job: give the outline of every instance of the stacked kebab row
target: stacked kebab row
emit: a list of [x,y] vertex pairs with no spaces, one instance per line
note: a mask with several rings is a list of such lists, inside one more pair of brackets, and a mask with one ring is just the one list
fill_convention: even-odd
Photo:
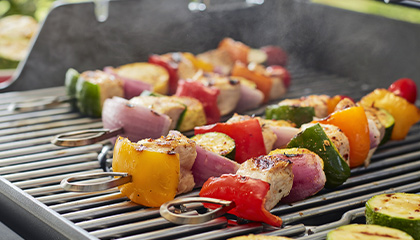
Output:
[[[268,223],[274,226],[281,226],[282,222],[278,216],[271,215],[269,211],[280,202],[289,203],[302,200],[315,194],[323,188],[334,188],[345,182],[350,175],[350,168],[368,164],[370,157],[378,146],[389,140],[399,140],[405,138],[411,126],[420,120],[420,110],[412,103],[392,91],[385,89],[376,89],[356,103],[348,97],[340,96],[313,95],[296,99],[285,99],[275,106],[267,107],[266,115],[271,116],[275,111],[277,120],[236,114],[226,122],[207,125],[194,128],[195,136],[188,138],[177,131],[171,131],[167,136],[154,139],[148,138],[135,143],[121,137],[116,141],[113,159],[113,171],[130,173],[133,181],[120,187],[121,191],[133,201],[146,206],[156,207],[173,199],[176,195],[188,192],[197,187],[201,187],[200,196],[233,201],[236,207],[230,212],[241,218]],[[298,121],[300,126],[289,119],[304,119],[301,108],[314,114],[306,124]],[[209,209],[218,207],[211,204],[205,204]]]
[[[220,121],[220,117],[235,112],[243,112],[255,108],[272,99],[278,99],[284,95],[290,83],[290,75],[284,67],[287,61],[287,56],[281,48],[274,46],[268,46],[258,49],[254,49],[242,43],[226,37],[219,44],[218,48],[196,55],[185,52],[176,52],[159,55],[151,55],[147,62],[137,62],[115,67],[105,67],[104,70],[87,71],[80,73],[73,69],[68,70],[66,76],[66,84],[69,96],[75,99],[74,106],[83,114],[94,117],[103,117],[104,127],[112,129],[124,126],[127,137],[134,141],[149,137],[156,138],[166,134],[173,129],[183,132],[191,130],[196,126],[215,123]],[[150,128],[151,123],[154,127]]]

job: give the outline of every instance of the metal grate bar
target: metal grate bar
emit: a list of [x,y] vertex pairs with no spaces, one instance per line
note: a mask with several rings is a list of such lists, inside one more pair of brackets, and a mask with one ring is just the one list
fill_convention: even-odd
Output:
[[62,133],[79,130],[83,129],[94,128],[101,128],[103,123],[99,122],[95,122],[90,124],[78,125],[74,126],[57,128],[46,130],[42,130],[30,132],[23,133],[7,136],[1,136],[0,139],[0,143],[3,143],[13,141],[21,140],[29,138],[34,138],[46,136],[53,136]]
[[77,172],[82,170],[93,169],[97,169],[100,167],[98,162],[94,161],[96,162],[89,162],[69,165],[60,167],[50,168],[32,171],[29,172],[17,173],[8,174],[1,176],[8,180],[12,182],[15,181],[24,180],[30,178],[49,176],[53,174],[57,174],[73,172]]
[[[95,145],[90,145],[86,146],[70,148],[63,148],[55,151],[43,152],[34,154],[26,155],[15,157],[0,159],[0,166],[7,166],[15,164],[19,164],[23,163],[32,162],[49,159],[57,157],[61,157],[90,152],[98,152],[102,148],[102,144],[93,144]],[[1,175],[1,171],[0,169],[0,173]],[[97,153],[96,156],[97,158]]]
[[136,210],[140,209],[144,207],[134,203],[126,201],[126,202],[119,203],[103,206],[88,209],[75,212],[67,213],[61,215],[68,219],[75,222],[93,218],[93,217],[102,216],[106,214],[114,213],[118,213],[122,211]]

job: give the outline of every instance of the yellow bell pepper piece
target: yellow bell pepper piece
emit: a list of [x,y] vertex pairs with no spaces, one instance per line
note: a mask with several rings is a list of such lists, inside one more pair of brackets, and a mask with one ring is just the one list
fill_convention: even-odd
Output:
[[192,53],[184,52],[183,55],[185,58],[189,60],[193,64],[196,69],[201,69],[206,72],[213,72],[214,67],[213,66],[213,65],[209,63],[195,57]]
[[116,142],[114,149],[113,162],[112,167],[114,172],[126,172],[132,176],[132,182],[123,185],[119,187],[120,191],[132,201],[139,204],[149,207],[158,207],[162,204],[168,201],[173,200],[177,192],[179,181],[180,163],[178,154],[154,152],[146,149],[142,149],[141,145],[131,142],[126,138],[119,137]]
[[387,111],[393,116],[395,120],[395,124],[392,132],[391,139],[394,140],[401,140],[405,138],[409,131],[412,125],[416,124],[420,119],[420,110],[413,104],[412,104],[405,99],[385,89],[377,89],[367,95],[360,100],[360,104],[363,106],[372,106],[385,109]]

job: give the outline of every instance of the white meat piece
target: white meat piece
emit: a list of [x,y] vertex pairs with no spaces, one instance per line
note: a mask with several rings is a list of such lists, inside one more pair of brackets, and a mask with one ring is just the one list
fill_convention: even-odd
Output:
[[323,118],[328,116],[328,102],[330,98],[329,96],[325,95],[308,95],[310,96],[305,96],[298,99],[285,99],[278,103],[278,105],[298,106],[305,107],[314,107],[315,113],[315,117],[319,118]]
[[175,99],[171,97],[161,96],[163,97],[147,96],[139,96],[133,98],[129,100],[129,103],[136,106],[143,106],[153,110],[160,114],[164,114],[170,117],[172,121],[171,126],[170,124],[170,129],[175,129],[179,119],[182,113],[185,109],[184,105]]
[[266,197],[265,208],[268,210],[272,209],[282,198],[288,195],[291,190],[293,183],[292,161],[285,160],[276,155],[265,155],[250,159],[242,163],[236,174],[262,180],[270,184],[270,189]]
[[230,113],[234,110],[238,103],[241,96],[241,90],[240,81],[224,76],[212,73],[201,73],[200,75],[195,77],[195,78],[206,86],[210,87],[214,87],[220,90],[219,94],[217,98],[217,103],[221,116],[226,115]]
[[234,62],[230,55],[227,51],[220,49],[215,49],[197,55],[195,56],[199,59],[209,63],[213,65],[215,69],[214,70],[219,73],[225,75],[229,75],[233,67],[234,63]]
[[194,188],[195,184],[191,169],[194,163],[195,159],[197,155],[195,142],[186,137],[177,131],[170,131],[166,137],[162,137],[157,139],[143,139],[137,143],[140,144],[148,150],[153,151],[165,153],[171,152],[179,155],[180,165],[180,169],[179,182],[178,186],[177,193],[178,194],[189,192]]
[[272,86],[270,92],[269,98],[272,100],[281,98],[286,92],[286,88],[284,85],[283,80],[279,77],[271,77],[272,81]]
[[124,96],[123,84],[122,80],[112,75],[105,72],[98,70],[94,70],[96,71],[86,71],[82,73],[81,73],[80,77],[84,79],[86,81],[98,85],[100,89],[101,107],[103,107],[103,103],[107,98],[111,98],[115,96],[122,97]]

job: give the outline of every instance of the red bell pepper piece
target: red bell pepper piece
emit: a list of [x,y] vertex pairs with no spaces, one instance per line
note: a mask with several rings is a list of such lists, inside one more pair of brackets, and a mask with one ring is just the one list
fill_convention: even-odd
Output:
[[235,159],[238,163],[242,163],[247,160],[253,157],[258,157],[258,156],[267,154],[266,151],[263,138],[262,131],[259,121],[256,119],[250,119],[238,122],[226,123],[218,123],[211,125],[196,127],[194,129],[195,134],[201,134],[209,132],[219,132],[224,133],[231,137],[235,141],[236,147]]
[[192,97],[198,99],[202,103],[206,116],[207,120],[207,124],[211,124],[219,122],[221,114],[217,104],[217,98],[220,92],[220,90],[216,88],[212,87],[208,87],[200,82],[196,81],[191,81],[179,80],[178,87],[175,94],[177,96],[185,96]]
[[[234,174],[224,174],[220,177],[211,177],[205,182],[199,194],[202,197],[208,197],[231,201],[235,202],[235,208],[228,212],[235,215],[238,217],[254,221],[263,222],[278,227],[282,225],[282,221],[280,217],[274,215],[265,209],[266,196],[270,188],[270,184],[262,180]],[[214,204],[204,203],[205,208],[215,209],[221,206],[219,206]]]
[[177,63],[169,58],[166,58],[159,55],[154,54],[149,56],[148,61],[150,63],[158,65],[166,69],[169,75],[169,94],[174,94],[177,88],[178,84],[179,77],[178,76],[178,63]]

